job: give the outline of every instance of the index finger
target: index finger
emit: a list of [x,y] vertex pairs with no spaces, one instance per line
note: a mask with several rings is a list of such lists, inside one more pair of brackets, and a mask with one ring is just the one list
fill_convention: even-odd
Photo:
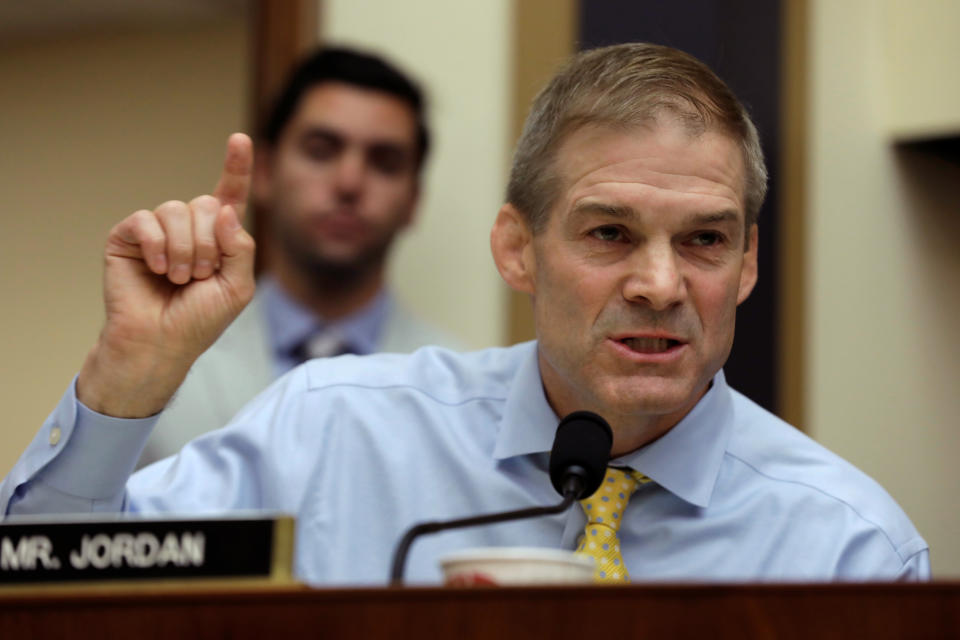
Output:
[[252,179],[253,161],[253,141],[244,133],[234,133],[228,138],[226,154],[222,173],[213,194],[223,205],[230,205],[236,210],[238,217],[242,222],[245,215],[247,199],[249,194]]

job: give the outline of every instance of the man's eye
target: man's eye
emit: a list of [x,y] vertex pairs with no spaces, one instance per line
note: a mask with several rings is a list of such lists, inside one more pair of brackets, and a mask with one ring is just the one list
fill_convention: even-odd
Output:
[[620,229],[614,226],[602,226],[591,231],[591,236],[599,240],[606,242],[616,242],[623,239],[623,235]]
[[722,234],[718,232],[702,232],[693,236],[690,243],[696,246],[702,246],[707,247],[722,244],[724,238]]
[[403,172],[408,166],[409,162],[408,155],[401,149],[386,146],[372,148],[369,154],[369,160],[372,167],[381,173],[388,175],[395,175]]
[[335,133],[324,130],[310,130],[301,135],[298,141],[298,149],[303,156],[315,162],[323,162],[331,160],[343,151],[345,143],[344,139]]
[[335,156],[339,150],[339,145],[330,140],[320,139],[316,139],[304,144],[302,148],[305,155],[311,159],[319,161],[327,160]]

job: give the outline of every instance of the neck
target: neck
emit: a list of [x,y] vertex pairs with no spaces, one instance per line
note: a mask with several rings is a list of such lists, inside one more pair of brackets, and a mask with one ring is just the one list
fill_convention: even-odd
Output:
[[659,416],[628,414],[624,415],[616,414],[609,414],[605,417],[610,424],[614,435],[613,444],[611,450],[611,459],[630,453],[659,438],[665,434],[677,424],[681,418],[673,414],[665,416]]
[[611,457],[617,457],[632,452],[664,435],[680,422],[695,407],[710,388],[708,383],[702,390],[694,395],[690,401],[680,408],[665,414],[643,415],[638,415],[634,413],[624,414],[615,413],[608,418],[614,435]]
[[384,270],[382,264],[360,271],[345,271],[341,273],[320,274],[315,272],[307,273],[299,268],[288,259],[283,259],[283,251],[273,251],[273,256],[281,256],[271,261],[269,272],[288,295],[300,304],[326,320],[335,320],[351,314],[361,309],[372,301],[384,286]]
[[564,394],[563,390],[570,390],[569,384],[558,375],[552,367],[547,366],[542,351],[538,355],[542,382],[548,403],[557,415],[562,417],[576,410],[587,410],[592,411],[603,417],[610,424],[613,434],[611,457],[615,458],[632,452],[663,436],[682,420],[697,404],[711,386],[709,382],[700,390],[678,407],[664,412],[660,408],[652,410],[637,406],[631,407],[622,406],[616,407],[602,401],[592,394],[578,393],[574,389]]
[[635,451],[647,444],[656,440],[665,434],[677,424],[680,420],[672,416],[625,416],[613,415],[608,420],[614,435],[613,444],[611,450],[611,458],[615,458]]

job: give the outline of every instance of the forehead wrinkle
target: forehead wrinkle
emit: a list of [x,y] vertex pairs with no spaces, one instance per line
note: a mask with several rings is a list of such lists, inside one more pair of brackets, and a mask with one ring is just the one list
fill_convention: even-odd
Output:
[[[707,195],[719,195],[711,187],[720,187],[726,191],[732,191],[731,195],[723,196],[743,205],[746,193],[746,178],[742,170],[742,155],[739,162],[723,163],[719,164],[699,161],[693,161],[673,170],[663,165],[676,166],[676,161],[681,154],[665,145],[658,143],[656,151],[646,153],[642,156],[630,155],[612,160],[591,154],[594,148],[603,146],[603,138],[611,131],[603,127],[586,127],[572,133],[559,145],[554,161],[560,175],[566,174],[563,181],[568,185],[568,191],[589,178],[590,174],[601,171],[607,176],[595,182],[635,182],[649,180],[666,183],[664,185],[645,183],[652,187],[679,190]],[[576,156],[564,152],[584,138],[588,140],[600,138],[601,142],[589,145],[582,157],[586,161],[586,165],[579,163]],[[701,144],[708,144],[714,136],[709,132],[688,139]],[[572,172],[577,164],[581,164],[579,172]],[[715,135],[724,138],[720,133]]]
[[[585,186],[601,185],[605,183],[641,185],[652,189],[673,191],[684,194],[723,197],[735,201],[742,199],[736,189],[716,177],[689,173],[681,171],[669,171],[645,165],[639,171],[622,166],[635,163],[633,160],[597,168],[585,172],[571,185],[575,186],[579,183],[586,182]],[[594,181],[589,180],[590,173],[598,172],[613,173]]]
[[[740,219],[738,213],[742,213],[744,208],[743,203],[736,193],[727,188],[714,190],[706,186],[702,188],[680,191],[670,187],[651,184],[644,181],[625,181],[605,179],[573,186],[570,194],[575,203],[571,211],[606,212],[613,216],[622,218],[637,215],[636,208],[628,204],[616,202],[618,200],[631,200],[631,195],[621,193],[613,194],[594,191],[599,187],[606,185],[624,185],[636,190],[650,194],[665,193],[680,201],[703,200],[713,200],[693,209],[699,209],[706,215],[729,213]],[[610,198],[614,202],[607,202]]]

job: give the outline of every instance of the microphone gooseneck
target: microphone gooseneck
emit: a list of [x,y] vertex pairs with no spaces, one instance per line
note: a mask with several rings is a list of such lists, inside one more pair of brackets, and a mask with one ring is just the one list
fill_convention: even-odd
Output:
[[393,585],[401,584],[407,555],[413,542],[418,536],[445,530],[490,524],[564,512],[575,500],[592,495],[602,483],[612,446],[612,430],[606,421],[597,414],[586,411],[577,411],[566,416],[558,426],[551,453],[549,469],[552,484],[563,499],[558,505],[544,507],[535,507],[445,521],[424,522],[411,527],[399,541],[394,552],[390,580]]

